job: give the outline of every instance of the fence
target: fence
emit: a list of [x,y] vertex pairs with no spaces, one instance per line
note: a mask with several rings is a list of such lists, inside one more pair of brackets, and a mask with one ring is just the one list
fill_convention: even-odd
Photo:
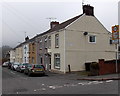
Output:
[[[116,73],[116,60],[110,60],[106,61],[103,59],[99,59],[99,63],[98,61],[99,67],[99,75],[110,74]],[[117,60],[117,68],[119,74],[120,72],[120,60]]]

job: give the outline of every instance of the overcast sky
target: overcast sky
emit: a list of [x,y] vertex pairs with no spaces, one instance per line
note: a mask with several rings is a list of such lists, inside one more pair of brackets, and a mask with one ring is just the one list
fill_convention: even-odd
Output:
[[[39,34],[48,30],[50,21],[48,18],[52,17],[57,19],[52,20],[54,21],[59,21],[60,23],[69,19],[80,14],[82,14],[82,0],[2,0],[0,7],[0,19],[2,19],[2,22],[0,22],[0,27],[2,27],[1,33],[2,39],[2,45],[8,45],[12,47],[14,47],[20,43],[24,41],[25,33],[31,38],[35,36],[37,34]],[[95,15],[102,24],[110,31],[111,31],[111,26],[119,24],[118,23],[118,1],[120,0],[83,0],[84,2],[84,4],[89,4],[94,7],[94,13]]]

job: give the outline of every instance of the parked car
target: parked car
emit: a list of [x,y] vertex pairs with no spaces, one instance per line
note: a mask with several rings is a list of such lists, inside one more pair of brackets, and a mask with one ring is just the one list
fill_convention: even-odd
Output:
[[11,65],[11,69],[15,71],[16,69],[20,64],[21,63],[16,62]]
[[29,76],[36,74],[41,75],[45,75],[45,70],[43,66],[39,64],[28,64],[25,68],[24,73],[28,75]]
[[11,69],[11,64],[12,66],[13,62],[9,62],[8,65],[8,69]]
[[29,63],[25,63],[18,65],[18,67],[16,69],[16,71],[20,72],[24,72],[25,68]]
[[2,65],[2,67],[7,67],[8,66],[8,62],[4,62]]

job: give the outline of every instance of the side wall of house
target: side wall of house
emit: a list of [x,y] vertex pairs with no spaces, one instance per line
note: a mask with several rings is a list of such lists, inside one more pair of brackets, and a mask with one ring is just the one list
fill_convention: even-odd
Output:
[[[66,28],[65,37],[65,50],[66,56],[65,54],[66,62],[66,71],[68,71],[68,65],[70,65],[72,71],[78,71],[85,70],[85,63],[88,62],[97,62],[99,58],[100,59],[110,60],[115,59],[115,48],[114,44],[110,44],[109,42],[111,35],[103,26],[95,17],[91,16],[89,16],[83,15],[83,16],[78,19],[78,20],[74,22]],[[96,43],[90,43],[89,40],[89,36],[90,36],[93,35],[96,37]],[[89,33],[86,35],[82,34],[85,32]]]

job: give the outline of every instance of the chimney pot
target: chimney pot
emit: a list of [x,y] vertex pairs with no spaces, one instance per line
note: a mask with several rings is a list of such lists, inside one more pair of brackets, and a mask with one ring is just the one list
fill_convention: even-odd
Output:
[[83,5],[83,14],[91,16],[94,16],[94,7],[93,7],[89,5]]
[[25,41],[29,40],[29,39],[28,35],[25,39]]
[[57,25],[59,25],[59,22],[55,21],[53,21],[50,23],[51,29],[55,27]]

